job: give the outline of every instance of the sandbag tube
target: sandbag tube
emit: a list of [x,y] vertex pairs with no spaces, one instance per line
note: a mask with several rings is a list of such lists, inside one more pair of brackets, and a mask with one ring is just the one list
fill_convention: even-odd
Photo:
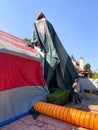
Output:
[[98,114],[93,113],[89,112],[81,111],[83,110],[78,110],[62,106],[52,104],[44,102],[38,102],[34,104],[34,109],[38,112],[45,115],[58,119],[62,120],[69,123],[79,126],[90,129],[91,130],[98,130]]

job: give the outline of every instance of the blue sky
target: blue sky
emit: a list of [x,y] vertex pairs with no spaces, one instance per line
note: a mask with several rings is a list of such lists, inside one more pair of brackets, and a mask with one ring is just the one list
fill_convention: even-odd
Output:
[[17,0],[1,0],[0,3],[0,30],[6,31],[7,32],[20,38],[28,38],[33,39],[33,24],[36,19],[37,15],[42,11],[45,15],[48,21],[53,25],[56,32],[57,32],[58,36],[64,47],[70,56],[73,54],[76,60],[79,60],[80,57],[83,57],[85,61],[85,64],[88,63],[91,65],[91,69],[98,72],[98,53],[97,55],[98,47],[98,0],[45,0]]

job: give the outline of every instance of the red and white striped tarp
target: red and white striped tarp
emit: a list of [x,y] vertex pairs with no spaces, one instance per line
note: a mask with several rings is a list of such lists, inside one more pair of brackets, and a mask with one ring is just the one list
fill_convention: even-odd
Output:
[[27,45],[28,43],[16,37],[4,32],[0,30],[0,123],[13,117],[26,112],[29,111],[29,110],[34,104],[35,103],[40,100],[44,101],[46,96],[49,92],[47,88],[46,82],[45,82],[43,74],[42,59],[42,58],[38,52],[33,48],[27,47]]

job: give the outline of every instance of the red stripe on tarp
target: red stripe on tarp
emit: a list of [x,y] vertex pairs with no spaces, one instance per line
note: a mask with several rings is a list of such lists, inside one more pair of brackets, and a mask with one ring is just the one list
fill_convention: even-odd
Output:
[[18,42],[23,44],[27,44],[29,43],[17,37],[7,33],[8,32],[5,32],[1,30],[0,31],[1,36],[3,36],[12,40],[14,40],[14,42]]
[[6,39],[2,37],[0,39],[1,40],[4,42],[9,43],[17,47],[25,50],[28,51],[35,53],[37,53],[37,50],[36,49],[25,46],[21,45],[11,41]]
[[33,60],[24,58],[9,54],[4,53],[0,53],[0,91],[14,89],[12,88],[16,88],[24,86],[45,86],[46,83],[45,82],[43,74],[42,69],[41,63],[38,61]]

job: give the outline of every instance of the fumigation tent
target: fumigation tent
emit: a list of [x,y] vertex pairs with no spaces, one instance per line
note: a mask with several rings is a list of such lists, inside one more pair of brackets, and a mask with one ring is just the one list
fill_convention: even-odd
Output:
[[0,30],[0,123],[1,123],[22,114],[24,114],[29,111],[34,104],[38,101],[44,101],[46,100],[46,96],[50,91],[52,87],[68,88],[71,92],[72,90],[72,84],[74,80],[78,76],[70,57],[64,48],[57,35],[51,23],[44,18],[37,20],[34,24],[33,43],[35,47],[33,48],[28,47],[28,44],[32,44],[24,41],[16,37],[5,32]]
[[37,51],[33,48],[28,47],[27,44],[29,44],[20,39],[7,33],[0,30],[0,123],[1,123],[14,117],[25,113],[28,112],[35,103],[40,100],[44,101],[46,96],[49,92],[43,75],[43,68],[42,63],[43,59]]

